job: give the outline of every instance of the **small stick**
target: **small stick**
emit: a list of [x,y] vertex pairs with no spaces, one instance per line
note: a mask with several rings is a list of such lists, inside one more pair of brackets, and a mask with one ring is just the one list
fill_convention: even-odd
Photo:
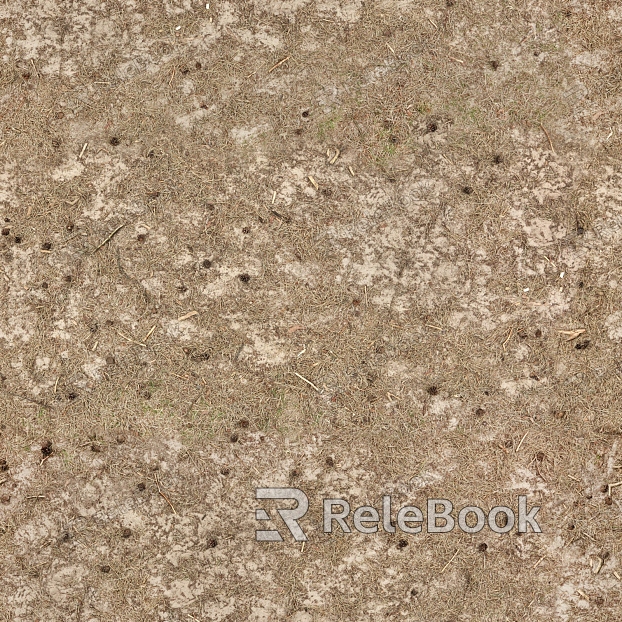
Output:
[[319,188],[319,187],[316,181],[312,176],[308,176],[308,178],[311,183],[315,188],[317,191]]
[[515,453],[518,453],[519,450],[528,433],[529,432],[526,432],[519,443],[515,451]]
[[179,323],[180,322],[200,314],[196,311],[192,311],[178,318]]
[[155,329],[157,325],[154,325],[151,329],[146,336],[143,341],[145,341],[146,342],[150,336],[151,336]]
[[170,501],[164,494],[161,490],[159,480],[157,476],[156,475],[155,479],[158,489],[159,494],[165,499],[175,515],[177,515],[177,513],[174,507]]
[[288,56],[283,59],[275,64],[268,72],[268,74],[275,70],[277,68],[291,58],[291,56]]
[[276,191],[273,191],[272,201],[272,205],[274,205],[277,193]]
[[281,220],[285,222],[290,222],[291,220],[289,217],[285,216],[282,215],[275,210],[271,210],[271,213]]
[[96,252],[112,239],[112,237],[126,225],[126,223],[124,223],[119,226],[93,251],[93,255]]
[[534,569],[544,560],[546,556],[542,556],[534,565],[532,568]]
[[612,484],[609,484],[608,487],[608,496],[611,497],[611,492],[612,488],[622,485],[622,481]]
[[338,158],[340,154],[340,150],[336,148],[336,152],[334,156],[329,160],[329,164],[333,165],[336,161]]
[[348,169],[350,173],[354,178],[355,174],[351,166],[348,166]]
[[554,148],[549,134],[545,127],[544,127],[542,123],[540,123],[540,126],[541,128],[544,132],[548,140],[551,151],[555,154],[556,153]]
[[315,385],[310,381],[301,375],[296,372],[294,372],[294,376],[295,375],[302,380],[311,386],[315,391],[319,393],[320,391],[316,385]]
[[447,563],[441,570],[439,574],[442,574],[447,568],[451,563],[457,555],[459,551],[457,549],[456,551],[452,557]]
[[502,346],[504,351],[505,351],[505,347],[508,342],[510,339],[513,333],[513,327],[511,327],[510,331],[507,338],[506,339],[503,343]]
[[123,338],[130,342],[143,347],[147,347],[146,344],[137,341],[129,337],[128,337],[119,331],[115,331]]
[[85,152],[88,145],[88,142],[85,142],[83,146],[80,154],[78,157],[78,159],[81,159],[84,153]]

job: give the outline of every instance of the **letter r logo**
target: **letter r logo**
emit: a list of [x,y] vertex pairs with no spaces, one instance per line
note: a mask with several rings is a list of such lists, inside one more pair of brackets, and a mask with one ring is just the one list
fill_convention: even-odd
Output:
[[[297,501],[297,507],[290,509],[276,509],[283,520],[285,524],[296,541],[301,542],[307,541],[307,537],[297,522],[307,513],[309,505],[308,498],[302,490],[295,488],[258,488],[256,491],[256,499],[268,499],[285,500],[289,499]],[[256,530],[256,541],[265,542],[282,542],[283,538],[278,530]],[[264,509],[260,508],[255,510],[255,516],[256,520],[271,520],[269,515]]]

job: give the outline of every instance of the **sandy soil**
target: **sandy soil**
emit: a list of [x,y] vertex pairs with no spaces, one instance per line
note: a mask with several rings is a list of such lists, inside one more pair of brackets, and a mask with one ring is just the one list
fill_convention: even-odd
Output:
[[[622,5],[614,2],[331,0],[62,2],[9,0],[0,5],[0,552],[0,619],[15,621],[376,621],[611,621],[622,615],[621,395],[622,89]],[[515,507],[518,494],[537,506],[543,533],[417,534],[323,534],[322,498],[337,497],[381,508],[383,495],[392,495],[396,507],[441,497],[462,505]],[[308,542],[256,543],[256,486],[299,487],[310,497],[310,511],[302,521]]]

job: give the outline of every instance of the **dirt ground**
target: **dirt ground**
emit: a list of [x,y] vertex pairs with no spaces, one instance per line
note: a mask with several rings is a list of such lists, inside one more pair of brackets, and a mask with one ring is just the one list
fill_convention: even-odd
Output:
[[[319,0],[35,2],[6,0],[0,6],[0,574],[0,619],[15,621],[377,621],[611,621],[622,617],[622,485],[622,417],[620,405],[622,377],[622,169],[622,4],[613,1]],[[323,534],[320,509],[325,496],[381,507],[383,495],[392,495],[395,507],[441,497],[462,505],[515,507],[518,494],[540,508],[541,533],[418,534]],[[255,542],[256,486],[298,486],[310,499],[304,547],[285,533],[283,543]]]

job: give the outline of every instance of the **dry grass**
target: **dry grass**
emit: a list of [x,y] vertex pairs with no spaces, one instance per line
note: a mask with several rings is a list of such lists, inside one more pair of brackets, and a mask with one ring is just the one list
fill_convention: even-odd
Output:
[[[609,500],[601,488],[620,479],[620,339],[620,138],[619,11],[604,1],[582,8],[545,4],[295,2],[201,4],[110,4],[67,12],[15,1],[1,9],[7,42],[0,72],[0,214],[3,284],[0,290],[0,436],[8,470],[0,473],[3,620],[149,620],[612,620],[619,608],[619,487]],[[520,493],[541,506],[544,535],[409,536],[401,549],[398,535],[322,535],[320,499],[331,494],[378,506],[386,493],[399,505],[441,495],[461,505],[512,505]],[[311,499],[307,545],[260,546],[253,541],[255,486],[300,485]],[[559,330],[586,329],[571,342]],[[607,558],[597,575],[589,564],[598,556]],[[54,451],[44,461],[40,449],[48,438]]]

